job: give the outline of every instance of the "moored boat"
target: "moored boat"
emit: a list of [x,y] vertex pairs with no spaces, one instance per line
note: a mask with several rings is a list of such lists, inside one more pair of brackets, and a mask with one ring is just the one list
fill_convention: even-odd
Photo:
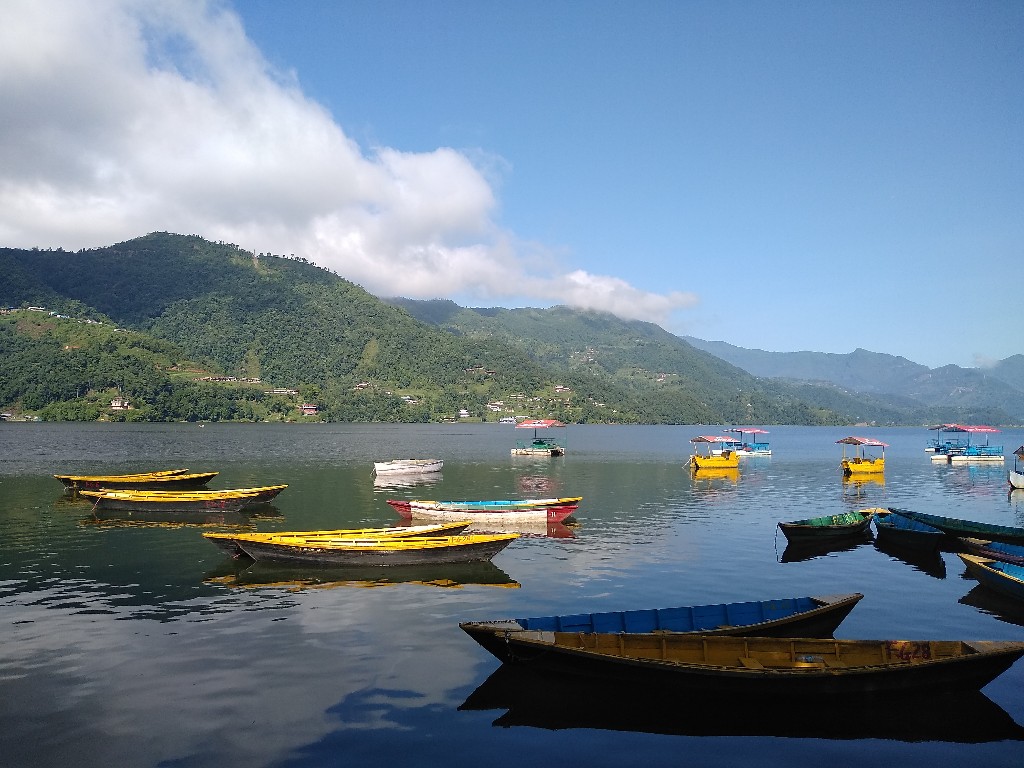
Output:
[[475,521],[490,520],[496,522],[503,521],[560,523],[577,510],[582,497],[563,497],[542,499],[468,500],[462,501],[406,500],[388,499],[387,503],[402,517],[408,519],[417,517],[452,519],[464,516]]
[[[965,425],[960,428],[968,433],[967,443],[963,450],[949,454],[949,463],[1004,462],[1003,445],[989,445],[989,435],[1000,432],[1000,430],[994,427],[982,425]],[[985,444],[971,443],[971,437],[975,434],[985,434]]]
[[566,424],[554,419],[529,419],[516,424],[515,429],[534,429],[533,440],[517,440],[516,446],[510,450],[512,455],[546,456],[561,456],[565,454],[565,446],[552,438],[538,437],[537,429],[565,428]]
[[861,535],[868,531],[875,509],[873,508],[787,522],[779,522],[778,525],[790,543],[799,543],[857,536]]
[[968,446],[968,441],[959,437],[948,437],[949,434],[966,434],[967,430],[959,424],[942,424],[929,428],[936,431],[936,437],[928,441],[925,451],[931,454],[931,461],[936,462],[948,462],[951,455],[962,452]]
[[167,470],[158,472],[120,475],[53,475],[70,491],[89,490],[157,490],[164,489],[175,490],[198,489],[203,487],[219,473],[217,472],[191,473],[186,470]]
[[109,510],[125,510],[148,509],[169,512],[208,510],[238,511],[245,508],[267,503],[276,497],[288,485],[276,485],[252,488],[215,490],[185,490],[179,491],[119,490],[79,491],[80,495],[93,499],[96,507]]
[[918,520],[939,529],[952,536],[964,538],[969,537],[992,540],[1014,544],[1024,544],[1024,528],[999,525],[948,517],[917,512],[901,508],[889,507],[889,511],[907,517]]
[[961,544],[969,553],[980,557],[1018,565],[1024,565],[1024,545],[1007,543],[969,537],[963,537],[959,539]]
[[842,595],[814,596],[681,607],[570,614],[525,618],[462,622],[459,626],[483,647],[504,662],[517,661],[518,653],[512,640],[519,632],[633,633],[700,633],[708,635],[733,635],[829,637],[862,597],[860,593]]
[[925,550],[932,550],[937,548],[945,535],[941,530],[921,521],[884,509],[879,508],[874,511],[873,520],[878,538],[884,544],[888,543],[894,546]]
[[[769,443],[765,440],[758,440],[758,436],[768,434],[767,430],[750,427],[737,427],[724,430],[730,433],[737,433],[739,437],[730,447],[735,451],[739,457],[755,457],[760,456],[764,457],[773,455]],[[747,440],[743,435],[751,435],[753,439]]]
[[[843,454],[840,465],[844,475],[853,476],[883,473],[885,464],[884,449],[889,445],[876,439],[850,436],[841,439],[835,442],[843,445]],[[868,455],[867,448],[880,448],[880,455]],[[847,455],[847,445],[853,446],[851,455]]]
[[1012,666],[1024,653],[1024,642],[945,640],[848,640],[661,633],[596,633],[526,630],[508,633],[512,661],[551,671],[633,683],[657,689],[724,699],[734,697],[772,702],[788,698],[813,698],[824,704],[834,705],[836,695],[853,697],[919,693],[930,691],[978,690]]
[[1014,463],[1014,468],[1008,471],[1008,482],[1011,489],[1024,489],[1024,468],[1022,468],[1021,463],[1024,459],[1024,444],[1013,453],[1015,458]]
[[1024,600],[1024,566],[963,553],[958,553],[958,557],[964,562],[968,573],[976,579],[983,586],[1017,600]]
[[[689,458],[688,464],[691,470],[724,469],[736,469],[739,465],[737,452],[730,447],[734,441],[729,436],[719,436],[699,435],[689,439],[694,445],[694,452]],[[703,446],[704,451],[700,452]]]
[[489,560],[517,538],[518,534],[474,535],[405,538],[385,537],[376,539],[330,540],[312,543],[288,543],[277,541],[238,541],[239,547],[253,559],[295,564],[328,565],[335,566],[358,565],[398,566],[427,564],[476,562]]
[[338,539],[432,536],[443,536],[460,534],[471,525],[470,521],[454,521],[456,522],[408,526],[377,527],[373,528],[267,532],[220,533],[203,533],[205,538],[226,553],[234,557],[245,555],[244,550],[237,544],[241,540],[259,541],[310,542]]
[[377,475],[410,474],[421,474],[439,472],[443,469],[443,460],[437,459],[397,459],[381,462],[374,462],[374,470]]

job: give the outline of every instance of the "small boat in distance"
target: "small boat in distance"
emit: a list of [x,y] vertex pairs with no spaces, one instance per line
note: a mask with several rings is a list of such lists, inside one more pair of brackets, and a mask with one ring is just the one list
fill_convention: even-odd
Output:
[[[962,430],[968,433],[967,443],[963,450],[949,454],[949,463],[984,462],[1004,462],[1003,445],[989,445],[989,435],[1000,432],[998,428],[982,425],[960,425]],[[976,433],[985,435],[985,444],[971,443],[971,437]]]
[[871,508],[834,515],[824,516],[787,522],[779,522],[778,525],[790,543],[802,543],[863,535],[868,530],[876,508]]
[[443,460],[437,459],[397,459],[374,463],[374,470],[377,475],[388,474],[415,474],[440,472],[443,467]]
[[537,429],[564,428],[566,424],[554,419],[529,419],[516,424],[515,429],[534,429],[533,441],[517,440],[516,447],[511,449],[511,455],[550,456],[564,456],[566,447],[551,438],[538,437]]
[[[698,435],[689,440],[694,444],[694,453],[689,458],[688,464],[691,470],[724,469],[736,469],[739,465],[737,452],[730,447],[734,441],[731,437],[723,436]],[[703,453],[700,447],[704,448]]]
[[460,623],[460,627],[483,647],[503,662],[517,661],[516,649],[510,638],[523,631],[591,633],[685,633],[801,637],[829,637],[863,597],[860,593],[842,595],[814,596],[682,607],[571,614],[539,617],[466,622]]
[[949,457],[966,449],[968,441],[957,437],[952,438],[943,436],[951,433],[966,434],[967,430],[959,424],[942,424],[929,428],[936,431],[936,437],[929,440],[924,451],[932,454],[931,458],[932,462],[949,462]]
[[516,500],[448,501],[410,500],[387,499],[387,503],[403,518],[410,519],[416,516],[442,520],[469,519],[478,522],[484,521],[503,522],[537,522],[560,523],[570,516],[577,510],[582,497],[565,497],[561,498]]
[[[730,433],[738,433],[739,439],[729,446],[741,457],[748,456],[754,457],[759,456],[771,456],[772,452],[768,441],[758,441],[757,436],[760,435],[768,434],[767,430],[751,427],[738,427],[724,430]],[[753,439],[749,440],[744,439],[745,434],[751,435]]]
[[[884,473],[884,449],[889,445],[876,439],[851,436],[840,439],[836,442],[843,445],[843,455],[841,461],[841,469],[845,476]],[[881,448],[880,456],[867,455],[866,448]],[[853,446],[852,455],[848,457],[846,445]]]

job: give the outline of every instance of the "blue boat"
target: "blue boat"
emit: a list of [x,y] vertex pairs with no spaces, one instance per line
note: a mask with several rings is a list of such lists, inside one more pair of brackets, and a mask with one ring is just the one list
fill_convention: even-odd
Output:
[[984,558],[974,555],[957,553],[965,565],[969,574],[978,580],[980,584],[990,589],[1015,599],[1024,601],[1024,566]]
[[1024,565],[1024,545],[1011,544],[974,538],[961,538],[960,540],[969,553],[984,558],[1020,565]]
[[877,511],[873,517],[877,536],[880,542],[902,547],[924,550],[935,550],[945,535],[941,530],[925,522],[888,510]]
[[754,635],[766,637],[829,637],[862,597],[860,593],[839,595],[815,596],[683,607],[574,614],[461,623],[460,627],[483,647],[503,661],[514,661],[509,639],[518,632],[533,631],[570,632],[592,634],[616,633],[635,634],[662,633],[699,633],[709,635]]
[[1020,528],[986,523],[916,512],[904,509],[890,507],[888,511],[911,518],[935,527],[952,536],[963,538],[971,537],[1003,542],[1007,543],[1024,545],[1024,528]]

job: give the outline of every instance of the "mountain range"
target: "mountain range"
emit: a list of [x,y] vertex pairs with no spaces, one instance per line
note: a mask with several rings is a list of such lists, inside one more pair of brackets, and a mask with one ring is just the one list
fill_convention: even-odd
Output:
[[[8,412],[56,419],[263,420],[436,421],[461,418],[496,420],[502,416],[556,417],[567,422],[753,424],[927,423],[941,421],[1001,424],[1024,422],[1024,393],[1016,386],[1024,357],[1017,355],[984,372],[952,366],[931,370],[900,358],[859,350],[849,355],[769,353],[676,336],[651,323],[622,320],[610,314],[559,307],[547,309],[464,308],[445,300],[378,299],[342,277],[300,259],[248,251],[232,243],[214,243],[194,235],[154,233],[111,246],[78,251],[0,248],[0,306],[8,308],[0,318],[0,408]],[[110,410],[114,398],[131,401],[132,409]]]

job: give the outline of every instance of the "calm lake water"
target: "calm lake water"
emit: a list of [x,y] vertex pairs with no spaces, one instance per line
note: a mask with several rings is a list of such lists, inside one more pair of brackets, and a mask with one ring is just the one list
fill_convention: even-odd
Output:
[[[809,557],[787,552],[777,522],[874,506],[893,506],[1024,527],[1024,496],[1008,494],[1005,466],[934,466],[922,449],[931,435],[926,429],[771,428],[772,458],[744,458],[737,478],[693,479],[684,467],[691,437],[717,428],[573,426],[563,431],[569,455],[543,460],[508,455],[519,434],[502,425],[165,425],[4,423],[0,433],[0,764],[12,766],[325,766],[698,765],[1021,766],[1024,759],[1024,660],[975,696],[938,708],[926,699],[912,707],[860,711],[839,700],[813,713],[757,712],[741,706],[715,710],[689,699],[623,707],[596,692],[541,679],[529,685],[496,673],[500,664],[457,627],[464,620],[860,591],[866,595],[836,634],[848,638],[1024,640],[1024,609],[981,590],[949,551],[924,560],[878,549],[873,542]],[[66,497],[52,473],[125,472],[186,466],[196,471],[219,471],[212,488],[289,483],[274,505],[243,526],[257,530],[380,526],[398,522],[386,498],[489,498],[583,495],[573,538],[525,537],[515,541],[487,567],[305,571],[235,563],[200,536],[205,530],[238,530],[236,525],[164,525],[92,520],[89,504]],[[844,484],[839,476],[839,437],[862,433],[889,442],[885,483]],[[372,461],[405,457],[442,457],[445,469],[434,483],[392,489],[374,485]],[[1024,442],[1024,431],[1005,430],[993,440],[1010,452]]]

